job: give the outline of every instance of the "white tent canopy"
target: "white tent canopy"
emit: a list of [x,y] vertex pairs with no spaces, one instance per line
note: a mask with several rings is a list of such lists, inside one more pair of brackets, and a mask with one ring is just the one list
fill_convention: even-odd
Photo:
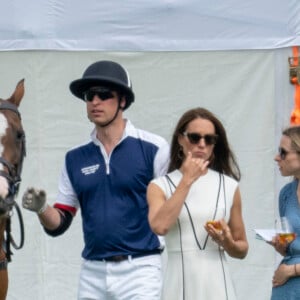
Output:
[[[25,97],[20,107],[27,140],[27,155],[25,159],[18,201],[20,204],[23,191],[29,186],[46,189],[50,205],[55,202],[58,181],[66,150],[88,140],[92,124],[87,121],[84,103],[73,97],[69,91],[69,82],[81,77],[86,67],[94,61],[105,59],[117,61],[127,68],[131,76],[136,99],[125,115],[137,126],[162,135],[169,141],[176,122],[183,112],[193,107],[202,106],[211,110],[222,120],[242,171],[241,190],[243,202],[243,212],[250,248],[245,260],[229,259],[238,298],[245,300],[264,300],[270,297],[272,275],[279,258],[272,247],[255,239],[253,228],[272,228],[277,214],[277,203],[278,191],[288,179],[281,177],[273,160],[278,144],[281,130],[288,125],[294,102],[294,87],[289,81],[288,57],[293,55],[291,46],[300,45],[300,0],[251,1],[224,0],[220,1],[189,0],[165,1],[65,1],[3,1],[0,26],[0,98],[8,98],[20,78],[25,78]],[[22,250],[14,252],[9,268],[10,282],[8,300],[22,299],[55,300],[76,299],[77,286],[82,250],[81,218],[79,212],[67,233],[54,239],[44,233],[35,215],[22,209],[25,223],[25,245]],[[17,240],[18,223],[14,216],[12,227]]]
[[1,6],[2,16],[0,20],[0,50],[7,50],[71,50],[78,51],[82,50],[111,51],[181,51],[255,49],[275,49],[300,44],[300,5],[298,0],[254,0],[250,1],[230,0],[217,0],[213,1],[197,0],[172,0],[165,1],[157,0],[145,1],[135,0],[125,1],[121,0],[109,1],[90,0],[86,2],[77,0],[73,1],[59,0],[27,1],[25,6],[22,0],[2,1]]

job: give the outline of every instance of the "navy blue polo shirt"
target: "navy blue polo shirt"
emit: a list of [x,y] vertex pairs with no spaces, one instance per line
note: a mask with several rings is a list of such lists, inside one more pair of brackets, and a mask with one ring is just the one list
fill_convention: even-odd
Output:
[[[60,185],[64,185],[60,192],[63,200],[56,203],[56,207],[65,206],[72,208],[80,205],[85,246],[82,255],[85,259],[96,260],[115,255],[134,254],[159,248],[160,244],[156,235],[151,231],[148,221],[148,209],[146,197],[147,184],[156,176],[163,175],[167,169],[169,154],[169,146],[164,139],[151,133],[134,128],[128,120],[123,138],[108,156],[104,153],[99,141],[92,141],[67,152],[65,161],[66,173]],[[65,191],[68,184],[72,185],[68,188],[74,191],[70,198]]]

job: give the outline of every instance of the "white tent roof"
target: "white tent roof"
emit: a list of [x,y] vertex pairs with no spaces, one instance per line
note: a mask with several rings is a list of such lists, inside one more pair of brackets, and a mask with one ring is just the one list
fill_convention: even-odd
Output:
[[281,48],[300,44],[300,0],[254,0],[250,1],[232,0],[217,0],[213,1],[201,0],[183,0],[169,1],[153,0],[149,1],[131,0],[102,0],[76,1],[58,0],[28,1],[17,0],[13,1],[2,1],[1,5],[0,32],[0,50],[27,50],[31,49],[74,50],[133,51],[184,51],[207,50],[262,49],[270,49]]

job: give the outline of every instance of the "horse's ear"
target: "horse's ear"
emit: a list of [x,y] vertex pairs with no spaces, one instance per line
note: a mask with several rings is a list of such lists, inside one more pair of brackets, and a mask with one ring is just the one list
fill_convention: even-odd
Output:
[[24,95],[24,80],[26,79],[23,79],[19,81],[16,87],[14,92],[9,99],[6,100],[14,104],[18,107]]

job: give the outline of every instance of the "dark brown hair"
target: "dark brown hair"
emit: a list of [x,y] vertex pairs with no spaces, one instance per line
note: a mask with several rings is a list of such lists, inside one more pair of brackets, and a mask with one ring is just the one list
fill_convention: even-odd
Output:
[[213,158],[209,166],[212,169],[216,171],[227,175],[239,181],[241,177],[240,169],[237,163],[234,155],[228,143],[226,132],[222,124],[214,114],[204,108],[194,108],[184,113],[178,122],[175,128],[172,138],[171,145],[169,171],[170,172],[180,168],[184,159],[182,152],[181,147],[178,142],[178,137],[184,133],[189,123],[195,119],[200,118],[208,120],[212,122],[215,128],[215,132],[218,136],[218,139],[213,151]]

